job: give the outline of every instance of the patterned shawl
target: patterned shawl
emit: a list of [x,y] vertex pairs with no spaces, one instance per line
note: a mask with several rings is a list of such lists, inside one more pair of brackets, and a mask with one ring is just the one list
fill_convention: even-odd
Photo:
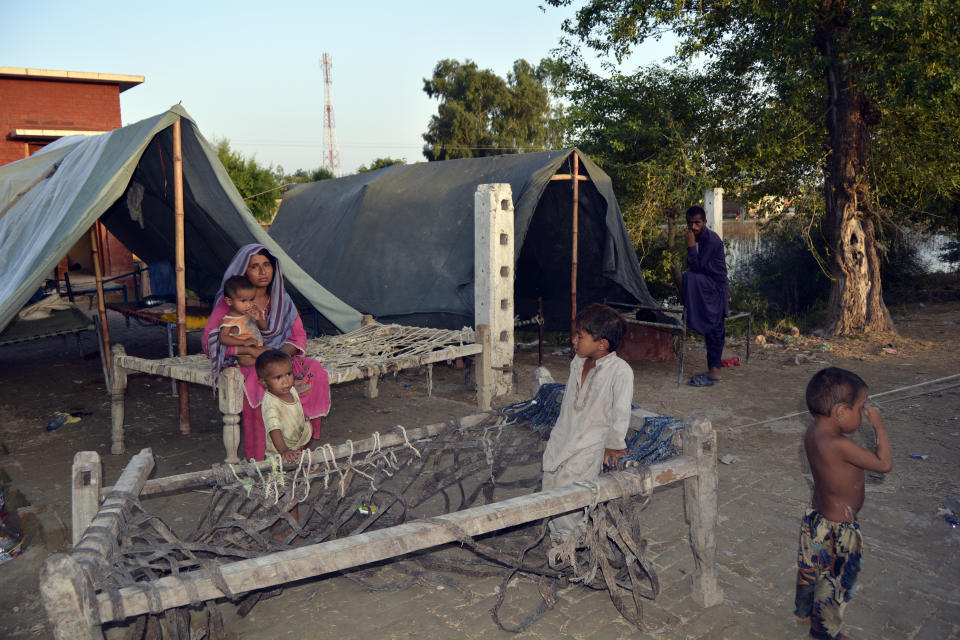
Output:
[[223,283],[232,276],[244,275],[251,257],[262,251],[270,258],[274,268],[273,280],[269,288],[268,328],[261,331],[265,346],[279,348],[289,340],[294,322],[299,315],[292,299],[285,290],[282,271],[278,260],[261,244],[249,244],[240,248],[227,268],[225,272],[215,299],[214,312],[211,316],[211,320],[216,320],[216,326],[212,327],[206,337],[206,349],[211,361],[214,387],[215,390],[221,370],[226,366],[233,363],[234,357],[226,357],[226,348],[219,342],[219,321],[217,309],[226,306],[223,296]]

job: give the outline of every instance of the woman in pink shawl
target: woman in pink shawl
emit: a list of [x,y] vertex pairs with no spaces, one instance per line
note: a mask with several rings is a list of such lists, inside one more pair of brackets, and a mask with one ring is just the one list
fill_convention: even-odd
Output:
[[223,283],[217,294],[215,304],[203,334],[203,349],[210,358],[215,388],[222,368],[237,365],[244,377],[244,400],[242,414],[244,455],[245,459],[263,460],[265,455],[266,435],[260,407],[265,391],[260,385],[254,366],[238,366],[235,355],[249,355],[255,358],[270,348],[282,349],[293,356],[295,384],[306,416],[311,420],[314,438],[319,437],[321,417],[328,413],[330,406],[329,377],[318,361],[303,356],[306,342],[306,333],[293,301],[284,288],[282,272],[278,261],[262,244],[251,244],[240,248],[225,272],[222,282],[233,276],[245,275],[255,287],[254,303],[265,315],[268,321],[268,328],[261,331],[264,343],[262,347],[227,347],[219,342],[219,332],[222,319],[230,310],[223,298]]

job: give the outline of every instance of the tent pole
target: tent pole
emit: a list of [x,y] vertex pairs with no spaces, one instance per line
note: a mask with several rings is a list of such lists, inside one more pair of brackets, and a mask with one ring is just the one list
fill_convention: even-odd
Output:
[[104,352],[103,356],[107,366],[108,375],[112,365],[110,354],[110,340],[104,298],[102,269],[100,259],[102,245],[101,236],[101,226],[98,219],[91,228],[90,236],[91,244],[91,254],[95,276],[98,306],[98,312],[100,320]]
[[[174,203],[175,241],[176,313],[178,356],[187,356],[186,327],[186,315],[184,223],[183,187],[181,137],[181,121],[179,117],[173,124]],[[179,380],[178,389],[180,431],[184,434],[190,434],[189,400],[187,383]]]
[[573,185],[572,218],[572,245],[571,268],[571,302],[570,339],[572,344],[575,333],[575,319],[577,312],[577,286],[578,264],[578,226],[579,174],[579,158],[576,152],[572,152],[573,164],[572,181]]

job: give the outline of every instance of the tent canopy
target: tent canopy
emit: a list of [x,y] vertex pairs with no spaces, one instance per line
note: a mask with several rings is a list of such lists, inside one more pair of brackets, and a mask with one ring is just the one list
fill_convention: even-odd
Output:
[[451,328],[474,324],[474,194],[479,184],[510,183],[515,207],[515,311],[522,319],[536,315],[538,297],[543,298],[547,325],[553,329],[569,329],[570,273],[572,246],[572,181],[550,179],[558,173],[572,173],[573,153],[580,157],[580,172],[590,179],[579,183],[577,307],[601,300],[654,304],[646,286],[607,174],[576,149],[393,166],[344,178],[299,185],[286,194],[269,233],[305,270],[348,304],[383,321]]
[[327,328],[348,331],[359,327],[361,315],[311,278],[266,234],[250,213],[213,150],[185,110],[176,105],[167,112],[98,136],[72,136],[55,141],[29,158],[0,167],[0,328],[5,328],[69,250],[99,220],[134,253],[149,263],[162,260],[173,262],[175,241],[174,228],[173,122],[181,119],[184,196],[185,247],[187,286],[202,296],[215,295],[224,269],[240,246],[255,242],[266,245],[281,262],[288,287],[300,306],[311,305],[323,315]]

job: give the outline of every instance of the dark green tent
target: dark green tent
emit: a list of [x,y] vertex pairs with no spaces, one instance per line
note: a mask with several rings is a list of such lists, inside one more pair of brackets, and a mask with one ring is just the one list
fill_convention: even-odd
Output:
[[549,329],[569,329],[572,231],[572,180],[552,180],[558,174],[572,174],[574,154],[579,158],[580,172],[590,179],[579,183],[578,212],[579,257],[577,291],[578,307],[600,300],[654,304],[647,289],[608,176],[578,151],[574,149],[393,166],[344,178],[299,185],[287,193],[269,233],[295,261],[345,303],[380,320],[417,325],[454,328],[474,324],[474,194],[479,184],[510,183],[515,206],[515,311],[522,319],[536,315],[538,297],[543,298]]

